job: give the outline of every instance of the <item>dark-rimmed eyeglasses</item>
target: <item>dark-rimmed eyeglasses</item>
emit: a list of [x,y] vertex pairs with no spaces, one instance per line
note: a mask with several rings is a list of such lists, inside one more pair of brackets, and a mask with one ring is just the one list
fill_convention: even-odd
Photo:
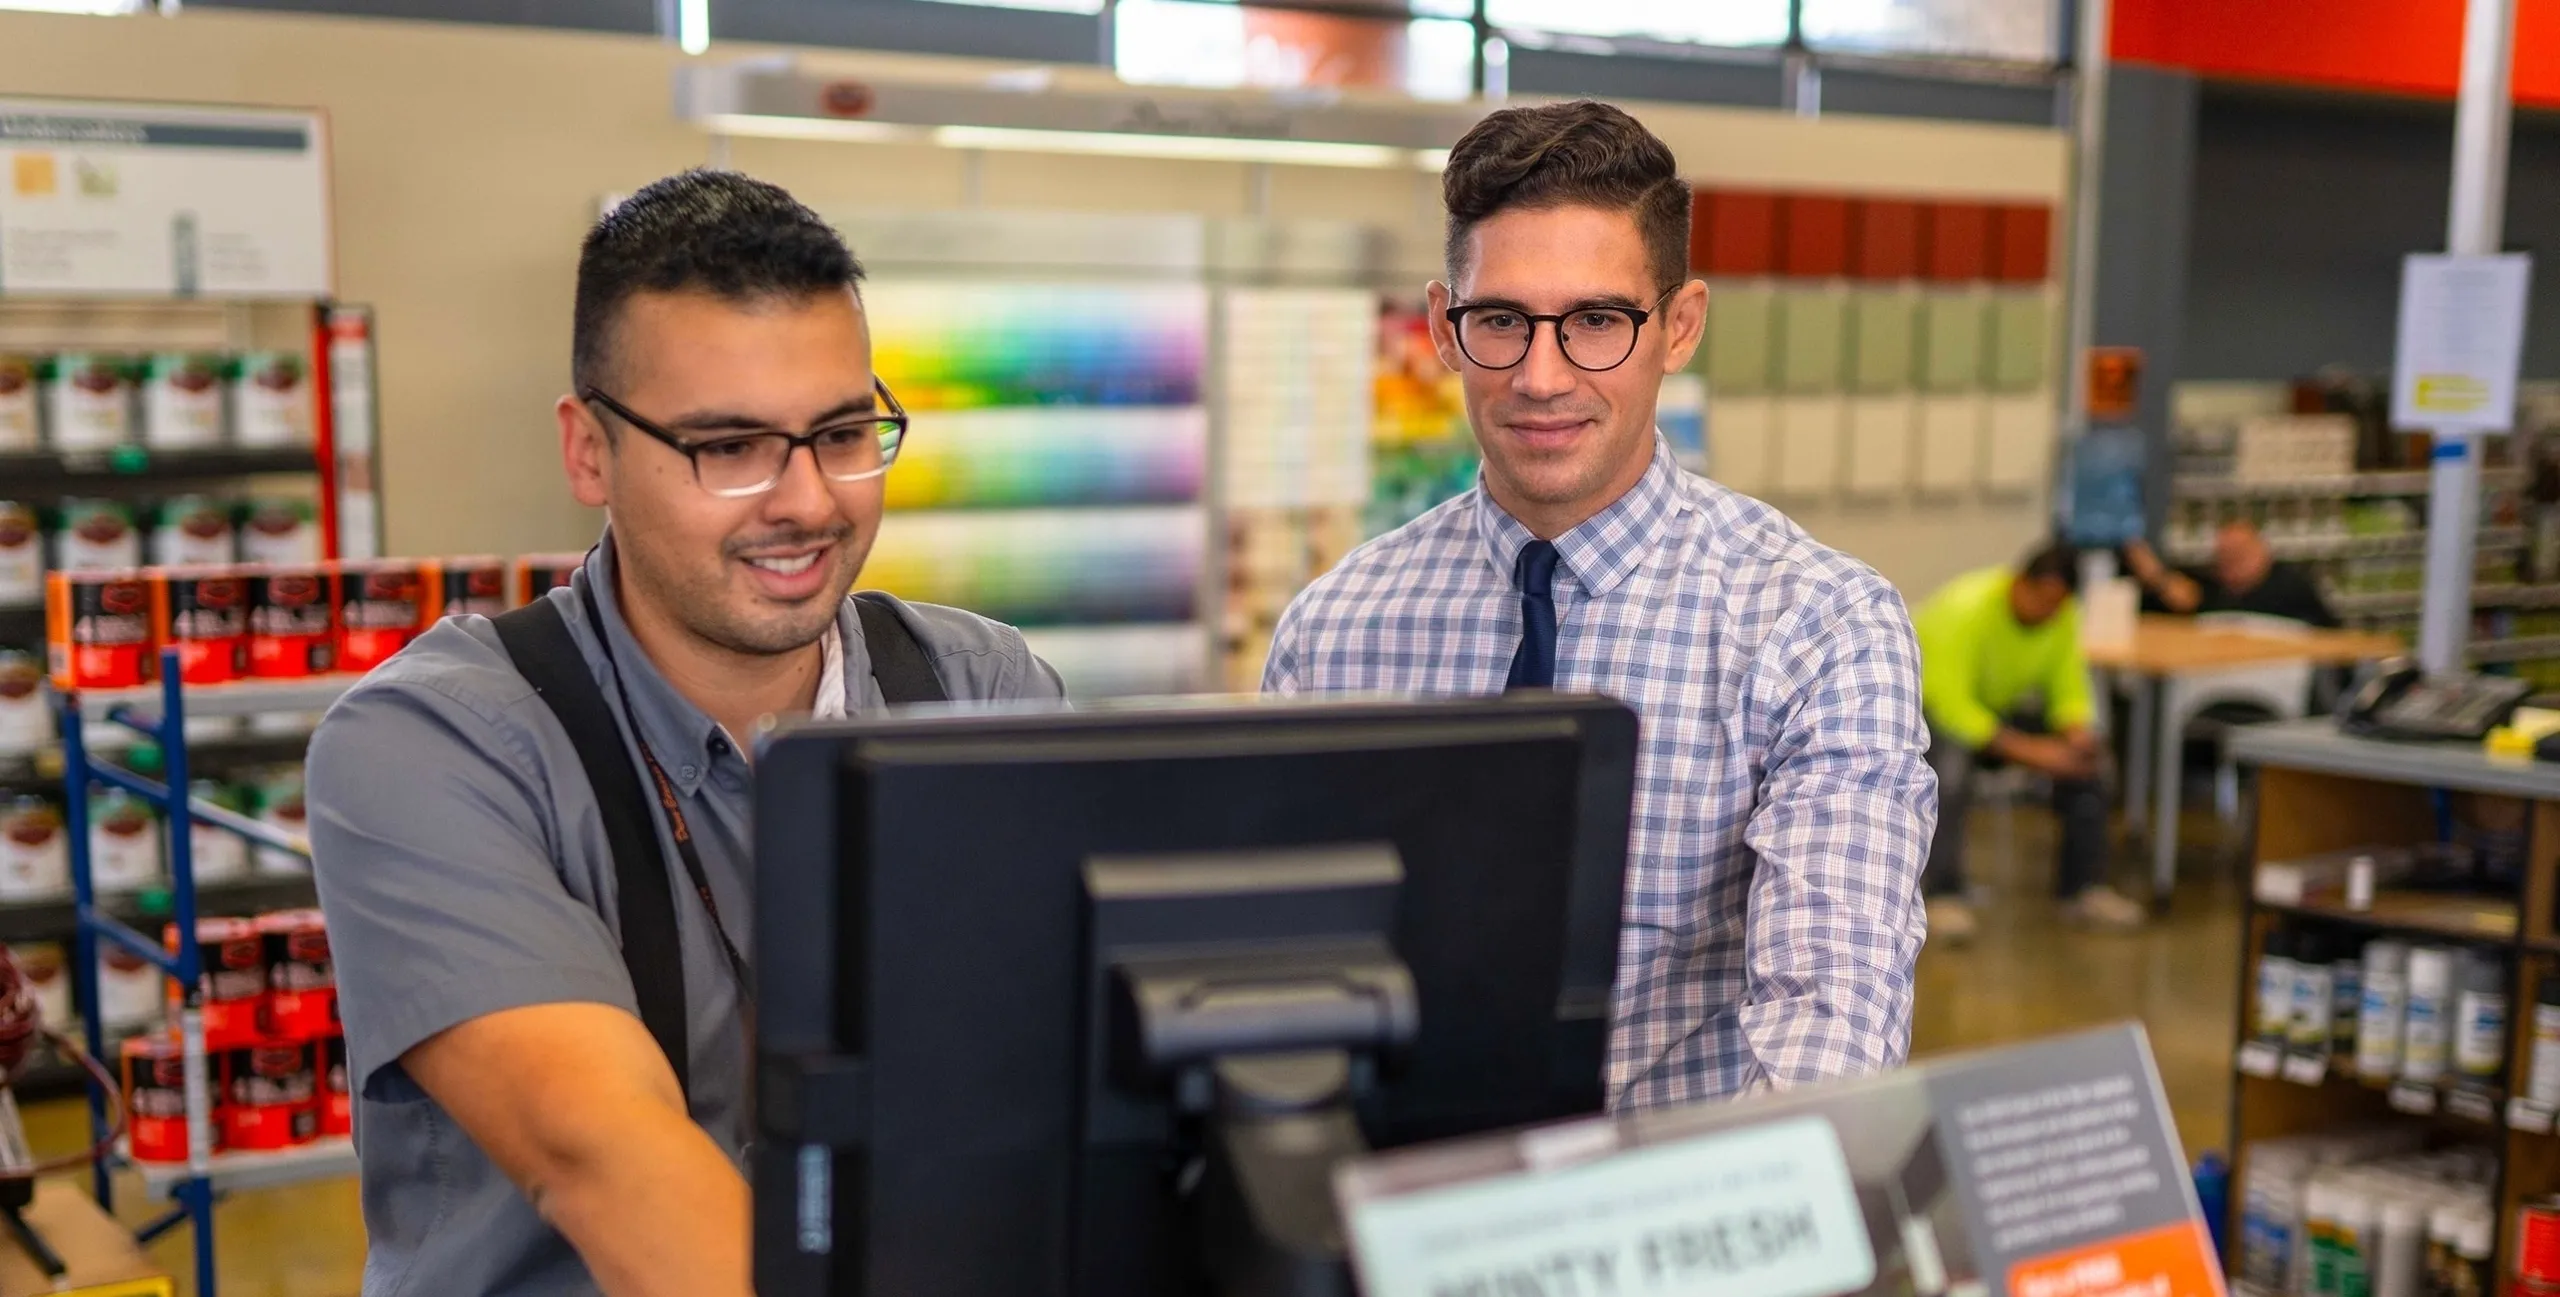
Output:
[[1540,324],[1553,325],[1566,360],[1586,372],[1608,372],[1624,364],[1633,355],[1641,329],[1672,293],[1656,298],[1653,310],[1598,304],[1581,305],[1559,314],[1535,314],[1507,304],[1475,304],[1451,307],[1444,313],[1453,328],[1460,351],[1470,363],[1488,370],[1507,370],[1525,362]]
[[882,476],[895,464],[909,424],[909,416],[885,384],[875,379],[874,390],[888,413],[833,420],[802,435],[775,430],[726,434],[690,441],[636,413],[598,388],[582,388],[580,399],[612,413],[626,423],[689,458],[697,484],[712,495],[735,498],[769,491],[780,481],[795,450],[807,448],[822,475],[835,482],[856,482]]

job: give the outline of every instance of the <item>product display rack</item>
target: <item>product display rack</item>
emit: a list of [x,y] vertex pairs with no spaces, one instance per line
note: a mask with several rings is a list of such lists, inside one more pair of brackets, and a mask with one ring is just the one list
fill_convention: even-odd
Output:
[[[255,846],[278,849],[309,859],[308,845],[255,820],[189,796],[186,716],[313,710],[327,706],[353,682],[351,678],[203,687],[191,701],[174,650],[163,649],[157,687],[63,695],[56,705],[62,734],[76,938],[72,969],[84,1004],[98,1003],[96,957],[102,940],[153,963],[177,984],[177,1024],[182,1047],[190,1159],[184,1167],[141,1165],[147,1191],[177,1205],[136,1233],[146,1243],[184,1222],[193,1232],[198,1297],[218,1297],[212,1207],[220,1194],[233,1189],[263,1188],[354,1173],[352,1141],[341,1137],[276,1152],[214,1153],[213,1097],[203,1017],[198,919],[205,911],[194,877],[191,831],[167,834],[174,951],[131,927],[94,888],[87,834],[87,797],[93,782],[120,788],[161,809],[166,820],[204,823],[237,834]],[[159,744],[166,756],[165,783],[92,760],[85,739],[88,724],[118,726]],[[94,1139],[108,1134],[108,1096],[92,1089],[89,1104]],[[111,1165],[102,1159],[93,1171],[93,1189],[102,1206],[112,1207]],[[85,1015],[86,1046],[103,1059],[106,1037],[96,1012]],[[157,716],[146,711],[156,697]]]
[[[2252,877],[2268,864],[2375,846],[2401,846],[2438,840],[2445,797],[2466,794],[2528,802],[2522,874],[2511,895],[2381,892],[2364,911],[2326,903],[2275,905],[2256,900],[2254,885],[2243,908],[2240,991],[2230,1133],[2233,1168],[2231,1239],[2240,1239],[2249,1150],[2254,1141],[2397,1122],[2421,1122],[2453,1140],[2486,1146],[2497,1154],[2497,1265],[2501,1293],[2513,1292],[2514,1216],[2520,1204],[2560,1190],[2560,1142],[2553,1111],[2522,1098],[2533,1052],[2532,1006],[2544,975],[2560,971],[2560,766],[2492,761],[2476,746],[2395,744],[2344,737],[2325,719],[2245,728],[2232,739],[2235,758],[2260,769]],[[2507,1053],[2503,1074],[2487,1084],[2453,1079],[2437,1084],[2371,1082],[2309,1054],[2256,1041],[2257,966],[2272,932],[2300,922],[2496,952],[2508,961]]]

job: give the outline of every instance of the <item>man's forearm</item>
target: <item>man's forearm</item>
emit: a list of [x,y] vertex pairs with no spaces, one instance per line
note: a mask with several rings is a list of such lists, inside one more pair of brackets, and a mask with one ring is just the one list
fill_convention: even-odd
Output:
[[595,1130],[560,1142],[526,1191],[540,1213],[572,1243],[607,1297],[745,1297],[750,1291],[750,1212],[747,1186],[733,1164],[701,1129],[671,1111],[651,1106],[606,1123],[592,1114],[579,1123]]

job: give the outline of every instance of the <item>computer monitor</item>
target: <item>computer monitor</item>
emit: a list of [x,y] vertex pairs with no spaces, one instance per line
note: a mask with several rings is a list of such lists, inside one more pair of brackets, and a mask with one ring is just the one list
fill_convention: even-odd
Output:
[[1330,1173],[1364,1146],[1391,1146],[1599,1110],[1635,762],[1636,717],[1609,700],[1527,694],[1471,701],[1184,705],[803,724],[770,737],[756,763],[756,1278],[767,1297],[1171,1297],[1199,1293],[1350,1294]]

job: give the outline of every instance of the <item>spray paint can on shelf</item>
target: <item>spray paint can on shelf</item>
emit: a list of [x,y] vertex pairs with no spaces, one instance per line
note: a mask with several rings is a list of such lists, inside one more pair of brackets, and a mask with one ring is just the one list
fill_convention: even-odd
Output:
[[2508,970],[2503,958],[2483,952],[2472,952],[2466,956],[2460,975],[2452,1053],[2454,1068],[2464,1076],[2475,1080],[2496,1078],[2504,1072],[2508,1031]]
[[2440,1079],[2446,1070],[2454,1007],[2456,951],[2440,947],[2422,947],[2410,951],[2407,1001],[2400,1078],[2413,1082],[2430,1084]]
[[317,1039],[339,1030],[334,968],[323,916],[317,908],[270,913],[257,920],[267,988],[265,1029],[270,1036],[285,1039]]
[[[204,1027],[209,1048],[226,1049],[256,1041],[260,1035],[261,1004],[266,988],[263,948],[255,921],[243,918],[202,918],[196,928],[202,968],[200,980]],[[180,930],[171,923],[164,926],[164,947],[176,951]],[[177,982],[167,982],[166,997],[173,1008],[182,1002]]]
[[2370,941],[2365,950],[2357,1040],[2357,1072],[2368,1080],[2389,1080],[2399,1072],[2407,1003],[2407,970],[2410,951],[2405,942],[2389,939]]
[[584,565],[584,554],[553,553],[520,556],[514,561],[515,589],[514,603],[519,606],[529,603],[549,590],[571,586],[574,574]]
[[2261,1040],[2282,1044],[2290,1034],[2296,967],[2294,959],[2294,936],[2289,930],[2278,928],[2266,936],[2256,971],[2254,1035]]

